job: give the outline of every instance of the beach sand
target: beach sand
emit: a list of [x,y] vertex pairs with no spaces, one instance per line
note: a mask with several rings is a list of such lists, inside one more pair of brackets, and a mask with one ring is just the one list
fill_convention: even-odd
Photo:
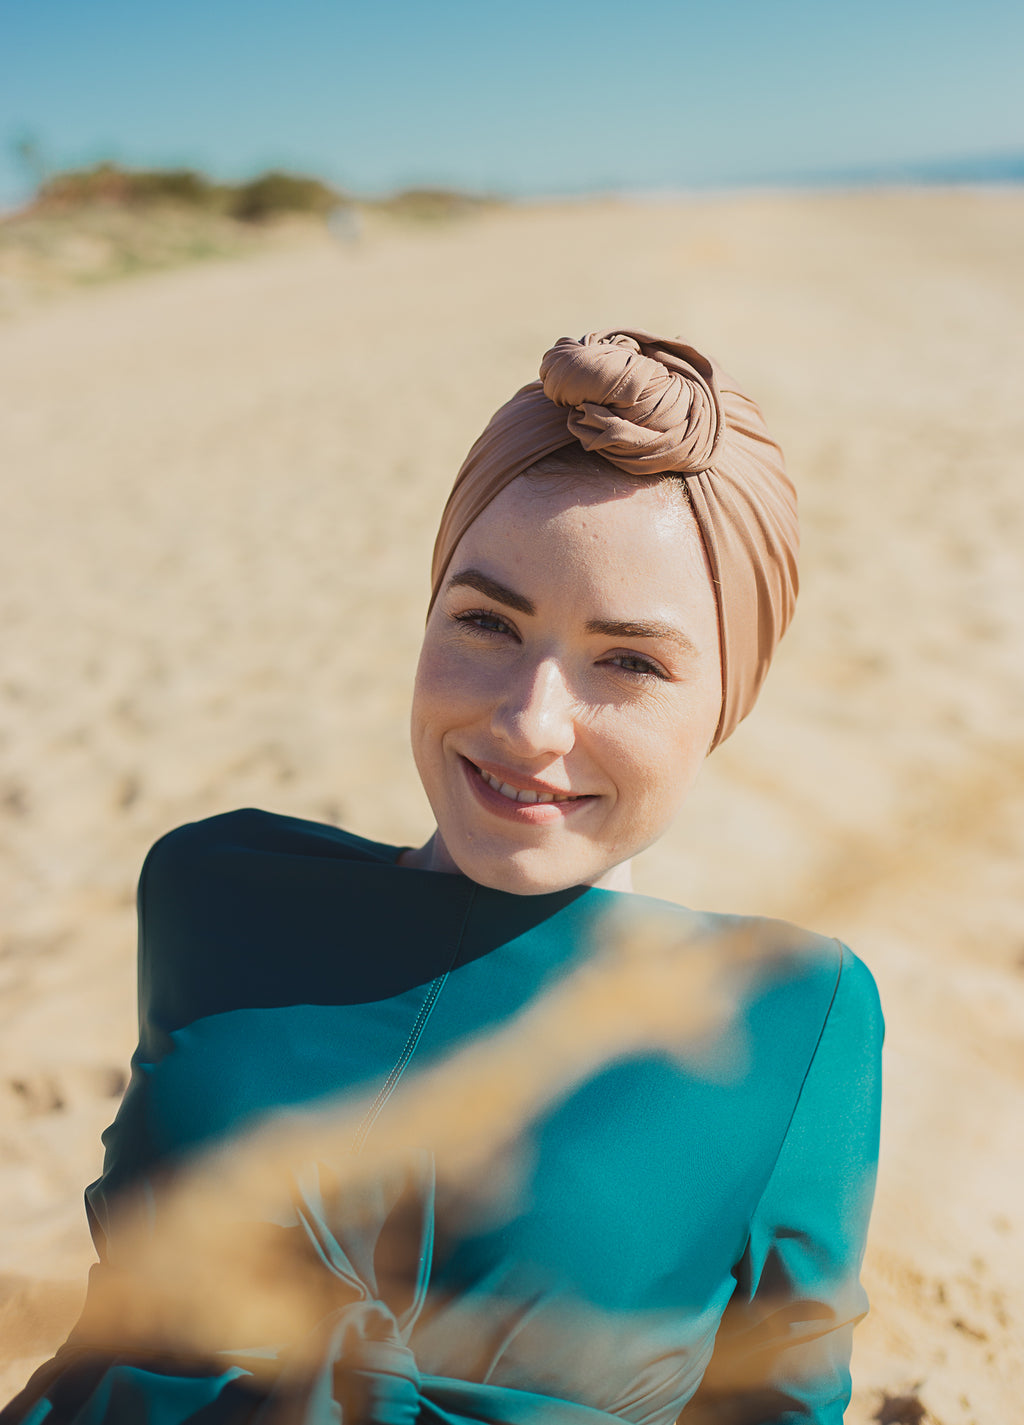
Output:
[[865,1279],[874,1307],[859,1331],[851,1422],[917,1420],[913,1399],[940,1425],[1007,1425],[1024,1399],[1024,516],[1024,267],[1024,194],[936,191],[728,197],[658,204],[597,203],[505,210],[437,229],[371,232],[357,248],[312,239],[302,247],[146,276],[24,307],[0,327],[0,465],[3,482],[0,704],[0,1400],[13,1393],[70,1327],[92,1258],[80,1195],[101,1165],[100,1132],[113,1115],[134,1041],[134,883],[147,845],[175,823],[245,804],[342,823],[367,835],[411,844],[430,828],[406,742],[406,714],[437,512],[468,443],[555,337],[619,323],[675,333],[717,356],[760,400],[802,492],[802,603],[755,715],[712,757],[678,826],[640,861],[637,889],[697,906],[774,914],[847,939],[877,975],[888,1022],[882,1168]]

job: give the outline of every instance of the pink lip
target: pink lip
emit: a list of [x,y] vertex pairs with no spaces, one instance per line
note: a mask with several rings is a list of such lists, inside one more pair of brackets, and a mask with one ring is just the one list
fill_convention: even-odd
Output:
[[[477,765],[460,755],[459,759],[471,790],[478,801],[489,811],[513,822],[529,825],[542,825],[557,821],[580,810],[595,799],[590,795],[583,795],[573,802],[523,803],[510,800],[484,780]],[[517,790],[533,790],[540,794],[567,795],[549,784],[509,773],[488,764],[483,769]]]

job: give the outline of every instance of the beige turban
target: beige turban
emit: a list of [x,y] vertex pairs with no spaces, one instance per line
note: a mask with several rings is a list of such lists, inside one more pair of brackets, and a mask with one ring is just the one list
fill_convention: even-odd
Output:
[[641,331],[612,330],[559,340],[543,357],[539,380],[524,387],[497,411],[463,462],[443,514],[432,559],[433,604],[456,547],[466,530],[503,488],[541,458],[576,442],[633,475],[677,474],[686,478],[691,502],[709,560],[718,606],[723,672],[723,704],[713,747],[725,739],[753,706],[777,644],[792,617],[798,586],[797,566],[798,532],[795,491],[785,472],[781,452],[766,430],[760,409],[713,362],[685,344]]

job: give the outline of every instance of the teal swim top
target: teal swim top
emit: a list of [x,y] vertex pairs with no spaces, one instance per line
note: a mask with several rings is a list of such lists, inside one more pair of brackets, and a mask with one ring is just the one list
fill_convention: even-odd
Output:
[[[784,973],[752,978],[719,1048],[727,1073],[678,1055],[647,1048],[616,1056],[565,1087],[518,1128],[487,1193],[460,1193],[440,1147],[432,1108],[420,1116],[400,1180],[381,1187],[374,1209],[345,1213],[345,1196],[324,1165],[296,1162],[292,1202],[272,1225],[321,1272],[322,1319],[300,1339],[211,1341],[202,1361],[131,1347],[98,1349],[79,1329],[0,1416],[0,1425],[329,1425],[662,1425],[840,1423],[849,1397],[850,1332],[867,1307],[858,1279],[877,1162],[882,1018],[870,972],[841,944],[784,927],[792,951]],[[160,1233],[161,1195],[175,1167],[240,1130],[355,1090],[369,1106],[346,1153],[374,1140],[416,1076],[507,1023],[594,955],[606,913],[677,915],[681,940],[744,929],[777,941],[779,924],[702,914],[588,886],[527,898],[482,887],[463,877],[399,867],[400,851],[323,825],[247,810],[178,828],[153,846],[140,877],[140,1038],[129,1089],[107,1134],[104,1173],[85,1195],[99,1263],[92,1271],[91,1300],[111,1273],[132,1269],[119,1255],[117,1204],[127,1192],[148,1195],[151,1231]]]

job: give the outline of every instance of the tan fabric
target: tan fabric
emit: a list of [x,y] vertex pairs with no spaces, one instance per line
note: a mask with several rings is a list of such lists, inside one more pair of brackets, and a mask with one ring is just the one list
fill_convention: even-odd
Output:
[[541,458],[575,441],[633,475],[675,473],[687,479],[691,502],[710,562],[718,604],[723,666],[723,707],[713,746],[725,739],[753,706],[777,644],[792,617],[798,586],[797,566],[798,532],[795,491],[785,472],[780,449],[767,433],[761,411],[713,362],[685,344],[638,330],[611,330],[557,341],[541,362],[540,379],[524,387],[497,411],[463,462],[444,511],[434,549],[431,605],[436,598],[456,547],[470,525],[503,488]]

